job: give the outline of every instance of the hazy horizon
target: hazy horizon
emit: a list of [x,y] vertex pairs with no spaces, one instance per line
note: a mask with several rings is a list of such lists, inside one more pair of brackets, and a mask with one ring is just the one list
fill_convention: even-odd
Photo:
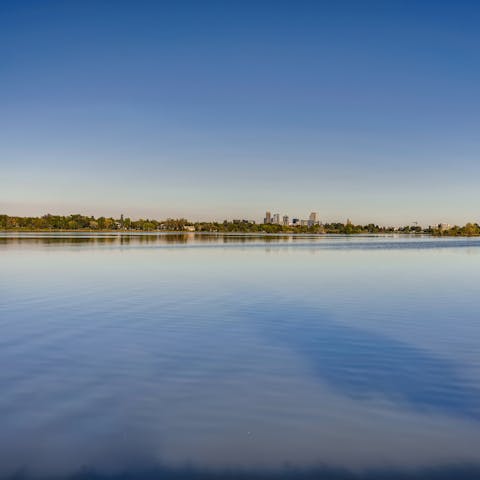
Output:
[[0,213],[12,215],[73,214],[164,218],[183,217],[193,220],[253,219],[260,222],[265,210],[306,218],[310,211],[318,211],[322,220],[390,225],[450,223],[457,224],[480,220],[479,151],[480,5],[474,2],[272,2],[123,2],[6,1],[0,4],[0,107]]

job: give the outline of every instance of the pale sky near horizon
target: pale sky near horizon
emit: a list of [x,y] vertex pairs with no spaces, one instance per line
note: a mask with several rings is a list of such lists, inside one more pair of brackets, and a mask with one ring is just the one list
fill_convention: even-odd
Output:
[[0,2],[0,213],[28,215],[81,213],[85,214],[159,218],[183,216],[190,219],[263,218],[265,210],[306,219],[310,211],[318,211],[323,221],[352,219],[355,223],[399,224],[480,221],[480,3],[472,1],[219,1],[7,1]]

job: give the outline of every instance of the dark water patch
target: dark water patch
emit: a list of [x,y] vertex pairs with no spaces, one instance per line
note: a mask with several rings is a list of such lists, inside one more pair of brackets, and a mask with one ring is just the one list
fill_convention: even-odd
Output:
[[3,480],[478,480],[480,476],[480,465],[446,465],[442,466],[405,470],[401,469],[382,469],[366,470],[358,472],[337,468],[322,467],[306,468],[289,467],[279,470],[229,469],[218,470],[202,469],[188,467],[180,468],[158,467],[146,470],[131,470],[113,474],[107,474],[84,468],[77,472],[66,476],[32,476],[26,471],[18,472]]
[[423,349],[380,333],[336,322],[325,312],[296,305],[292,306],[279,304],[274,310],[254,310],[253,319],[262,321],[257,323],[266,327],[269,341],[275,339],[294,351],[309,363],[315,375],[343,394],[355,399],[362,400],[371,397],[385,397],[390,401],[423,411],[431,410],[480,421],[480,388],[472,385],[462,374],[464,366],[449,359],[443,358]]

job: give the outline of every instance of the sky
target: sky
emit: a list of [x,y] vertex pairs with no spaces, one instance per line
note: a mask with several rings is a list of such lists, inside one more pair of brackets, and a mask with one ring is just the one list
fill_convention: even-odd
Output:
[[72,213],[155,218],[184,217],[192,220],[263,219],[265,210],[301,218],[316,210],[323,221],[373,222],[385,225],[480,222],[480,3],[473,1],[309,1],[305,0],[157,1],[134,0],[20,1],[0,1],[0,213],[15,215],[67,214]]

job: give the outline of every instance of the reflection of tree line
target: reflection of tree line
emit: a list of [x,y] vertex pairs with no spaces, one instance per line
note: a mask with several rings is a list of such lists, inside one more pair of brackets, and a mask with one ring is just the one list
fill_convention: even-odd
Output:
[[[70,235],[48,236],[50,235],[34,236],[12,236],[0,237],[0,244],[23,244],[27,243],[31,244],[52,245],[81,245],[85,244],[102,245],[119,245],[166,244],[166,245],[195,243],[226,244],[245,244],[259,242],[272,244],[296,242],[295,238],[287,235],[281,236],[249,235],[233,235],[192,233],[184,234],[174,233],[148,234],[131,234],[125,233],[109,236],[103,236],[92,233],[91,235],[85,234],[81,236]],[[299,240],[305,240],[305,237],[300,237]]]
[[86,244],[109,245],[151,244],[156,244],[160,243],[171,244],[186,243],[190,240],[187,235],[170,234],[158,235],[137,235],[133,236],[125,235],[121,235],[109,237],[104,237],[93,234],[92,235],[79,237],[72,236],[58,237],[52,237],[44,236],[38,237],[12,236],[0,238],[0,244],[12,244],[29,243],[46,245],[50,244],[55,245],[63,244],[74,245]]

